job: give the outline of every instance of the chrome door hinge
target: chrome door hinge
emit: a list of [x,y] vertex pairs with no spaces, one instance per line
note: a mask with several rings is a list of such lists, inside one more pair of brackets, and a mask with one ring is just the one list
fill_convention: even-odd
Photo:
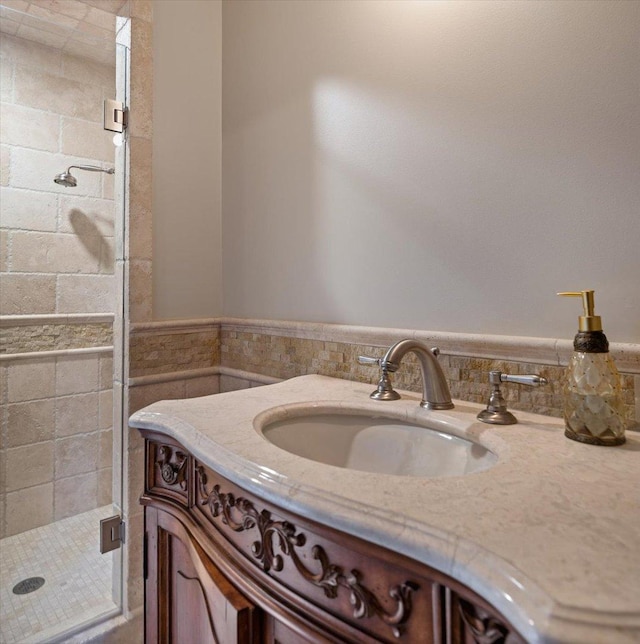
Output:
[[105,99],[104,104],[104,129],[115,132],[121,133],[127,128],[128,122],[128,109],[122,102],[109,99]]
[[103,554],[116,549],[123,543],[125,543],[125,524],[119,515],[100,520],[100,552]]

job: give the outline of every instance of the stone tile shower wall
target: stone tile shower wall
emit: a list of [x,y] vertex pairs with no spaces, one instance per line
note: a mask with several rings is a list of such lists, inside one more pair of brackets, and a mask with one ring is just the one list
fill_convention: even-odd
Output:
[[53,178],[72,164],[114,165],[114,148],[111,135],[102,129],[103,98],[113,97],[115,85],[115,67],[79,59],[42,45],[3,34],[0,43],[2,82],[1,140],[3,161],[0,194],[2,207],[0,221],[3,235],[0,309],[3,315],[112,312],[114,307],[114,221],[113,176],[100,173],[73,171],[79,182],[75,189],[54,184]]
[[115,67],[78,57],[3,33],[0,41],[1,137],[2,168],[0,192],[0,331],[2,335],[0,370],[2,375],[0,429],[0,537],[12,535],[111,502],[112,456],[112,413],[114,277],[114,176],[72,170],[78,181],[76,189],[55,185],[53,177],[75,164],[110,166],[115,162],[112,135],[102,129],[102,99],[114,97]]
[[3,513],[3,536],[10,536],[82,512],[111,503],[113,425],[112,377],[113,363],[110,351],[85,355],[65,355],[17,360],[1,364],[4,398],[2,408],[3,433],[0,454],[0,484]]

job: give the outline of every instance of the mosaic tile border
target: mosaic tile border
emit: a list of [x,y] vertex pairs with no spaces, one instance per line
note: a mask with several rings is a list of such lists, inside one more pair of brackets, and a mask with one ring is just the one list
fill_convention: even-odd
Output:
[[63,350],[96,347],[109,346],[113,344],[113,323],[66,324],[62,323],[23,325],[3,328],[0,332],[0,354],[13,354]]
[[113,344],[113,326],[114,316],[110,314],[49,314],[45,315],[0,316],[0,356],[46,352],[57,352],[90,348],[109,347]]
[[[382,356],[385,349],[378,346],[295,338],[235,330],[223,330],[221,334],[221,351],[223,367],[284,378],[314,373],[375,384],[378,376],[378,369],[357,363],[358,355]],[[487,401],[490,390],[488,371],[496,369],[513,374],[538,373],[549,380],[549,384],[541,389],[507,385],[503,387],[503,393],[511,408],[561,418],[563,406],[562,385],[565,366],[450,355],[442,352],[439,358],[454,399],[483,404]],[[422,391],[421,377],[417,361],[412,355],[403,361],[402,368],[391,377],[396,388],[417,392]],[[634,413],[634,377],[625,373],[623,377],[624,400],[630,418]]]
[[[567,365],[573,350],[573,339],[562,339],[515,336],[486,335],[415,330],[288,321],[233,318],[218,318],[222,331],[239,329],[250,332],[303,339],[339,342],[386,347],[403,338],[416,338],[432,346],[438,346],[443,354],[499,360],[510,360],[534,364]],[[609,348],[620,372],[640,375],[640,343],[619,343],[611,342]]]
[[131,327],[129,350],[129,377],[134,378],[142,376],[207,369],[214,367],[220,363],[219,325],[208,321],[194,321],[186,320],[177,322],[137,324]]
[[[264,320],[215,319],[147,323],[132,326],[132,339],[136,336],[137,352],[132,360],[131,386],[189,379],[189,374],[205,367],[223,376],[241,373],[247,382],[274,381],[311,373],[375,383],[377,370],[358,364],[358,354],[380,356],[389,345],[404,337],[417,338],[441,349],[440,359],[454,398],[484,404],[489,393],[488,372],[493,369],[515,374],[538,373],[549,380],[549,386],[539,389],[507,385],[503,393],[512,408],[558,417],[562,415],[562,387],[565,365],[571,353],[571,341],[547,339],[436,333],[406,330]],[[633,375],[640,373],[640,345],[612,345],[612,353],[622,368],[625,403],[630,418],[635,418],[640,377]],[[410,355],[393,379],[397,388],[420,392],[421,384],[417,361]],[[169,361],[162,365],[157,346],[161,346]],[[197,346],[200,333],[207,334],[207,345]],[[209,364],[203,365],[206,351],[210,351]]]

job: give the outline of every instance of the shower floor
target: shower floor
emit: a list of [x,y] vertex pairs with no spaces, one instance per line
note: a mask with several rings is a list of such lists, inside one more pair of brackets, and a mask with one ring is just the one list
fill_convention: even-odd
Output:
[[[112,553],[99,553],[99,521],[113,514],[112,506],[104,506],[0,541],[0,644],[39,644],[52,641],[57,635],[81,623],[95,618],[116,608],[112,598]],[[22,595],[14,594],[12,590],[17,583],[29,577],[43,577],[46,583],[36,591]]]

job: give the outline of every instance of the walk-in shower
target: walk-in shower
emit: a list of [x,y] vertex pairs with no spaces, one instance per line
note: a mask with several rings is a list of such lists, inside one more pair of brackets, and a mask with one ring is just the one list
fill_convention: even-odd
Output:
[[115,173],[115,168],[102,168],[98,166],[86,165],[71,165],[66,171],[55,176],[53,181],[57,184],[67,187],[77,187],[77,180],[70,172],[72,168],[78,169],[83,171],[100,172],[105,173],[110,175]]
[[[128,1],[0,2],[2,105],[2,198],[0,202],[0,224],[2,241],[0,330],[3,338],[0,365],[0,643],[9,644],[61,642],[122,612],[122,550],[100,555],[100,520],[122,512],[122,413],[114,415],[114,406],[121,405],[122,391],[114,385],[114,366],[122,363],[122,351],[114,325],[121,329],[124,278],[116,269],[124,233],[127,146],[114,147],[113,133],[104,130],[104,98],[127,101]],[[93,172],[94,176],[75,177],[79,171]]]

